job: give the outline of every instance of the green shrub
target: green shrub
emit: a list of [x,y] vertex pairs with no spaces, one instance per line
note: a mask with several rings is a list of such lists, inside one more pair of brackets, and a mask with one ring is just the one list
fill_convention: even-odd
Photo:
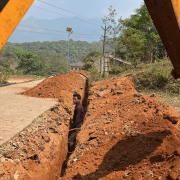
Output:
[[114,75],[120,74],[123,70],[123,69],[116,65],[114,66],[110,69],[109,74],[116,74]]
[[138,91],[142,91],[146,89],[160,90],[165,92],[174,93],[172,94],[180,93],[180,80],[174,80],[170,73],[172,68],[172,66],[169,61],[162,60],[162,61],[155,63],[151,64],[147,64],[146,66],[143,65],[141,72],[135,72],[132,77],[133,83],[134,81],[135,86]]
[[0,72],[0,84],[2,85],[3,84],[7,84],[8,82],[8,80],[9,76],[4,73]]
[[94,66],[93,66],[89,69],[90,73],[89,82],[92,83],[90,82],[102,80],[102,76],[100,72],[98,72],[97,68]]
[[145,87],[147,87],[151,89],[155,89],[160,88],[160,89],[164,87],[168,82],[168,77],[164,76],[159,72],[153,72],[155,73],[149,72],[151,73],[142,73],[142,75],[140,79],[140,83]]

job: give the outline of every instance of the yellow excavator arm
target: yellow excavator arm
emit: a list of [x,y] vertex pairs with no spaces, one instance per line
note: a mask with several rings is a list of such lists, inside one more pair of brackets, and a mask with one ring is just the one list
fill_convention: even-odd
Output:
[[[169,57],[172,62],[174,69],[171,74],[176,78],[180,78],[180,0],[144,0],[151,16],[157,29],[160,36],[165,47]],[[10,36],[29,8],[33,2],[35,0],[0,0],[0,51]]]
[[4,45],[14,30],[25,14],[33,2],[35,0],[0,0],[0,51]]
[[144,0],[151,16],[157,29],[165,48],[170,59],[174,67],[174,70],[172,70],[172,74],[175,79],[180,78],[180,0]]

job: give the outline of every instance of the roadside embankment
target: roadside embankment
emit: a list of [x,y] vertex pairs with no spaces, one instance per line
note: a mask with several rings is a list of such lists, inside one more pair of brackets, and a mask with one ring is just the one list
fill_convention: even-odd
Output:
[[29,126],[12,139],[2,146],[0,148],[0,179],[13,179],[24,180],[33,179],[42,180],[57,179],[57,177],[60,177],[61,172],[63,163],[66,159],[68,151],[68,139],[70,119],[71,119],[73,114],[74,106],[72,102],[72,97],[73,93],[78,92],[83,98],[85,94],[86,84],[86,78],[81,75],[77,72],[73,71],[66,74],[58,75],[46,79],[35,87],[28,90],[22,93],[27,96],[42,98],[57,98],[58,100],[57,105],[53,107],[49,110],[41,115]]
[[179,168],[180,160],[180,136],[179,123],[180,117],[178,113],[174,108],[160,102],[158,98],[153,94],[150,96],[144,96],[138,93],[134,88],[134,84],[127,78],[115,78],[94,83],[89,89],[89,95],[88,99],[89,103],[83,126],[77,137],[77,144],[75,150],[69,159],[64,177],[58,178],[63,180],[72,179],[90,179],[94,180],[101,179],[105,180],[114,179],[128,179],[141,180],[148,179],[152,180],[169,179],[176,179],[180,178],[180,172]]

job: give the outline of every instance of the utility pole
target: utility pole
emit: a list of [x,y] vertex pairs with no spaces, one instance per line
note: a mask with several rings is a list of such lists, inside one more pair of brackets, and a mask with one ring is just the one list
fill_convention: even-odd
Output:
[[[106,65],[104,63],[105,61],[104,57],[105,59],[105,50],[106,36],[106,32],[107,30],[106,25],[105,23],[105,27],[104,29],[101,25],[101,27],[104,31],[104,35],[103,44],[103,63],[102,65],[102,60],[101,58],[100,65],[101,74],[103,74],[105,67],[104,66]],[[103,68],[101,67],[103,66]],[[103,64],[104,64],[104,65],[103,65]]]
[[103,57],[105,54],[104,55],[105,52],[105,46],[106,38],[106,34],[107,28],[106,30],[106,25],[105,23],[105,28],[102,27],[103,31],[104,29],[104,34],[103,47]]
[[69,46],[70,34],[72,34],[73,33],[72,28],[67,27],[66,31],[68,32],[68,50],[67,63],[67,73],[69,70]]

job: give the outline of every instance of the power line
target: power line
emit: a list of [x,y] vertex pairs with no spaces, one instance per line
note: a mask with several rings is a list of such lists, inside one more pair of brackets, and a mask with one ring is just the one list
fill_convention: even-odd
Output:
[[81,21],[88,23],[94,24],[94,25],[101,26],[99,24],[95,24],[96,23],[86,21],[81,19],[77,19],[79,18],[69,16],[62,14],[52,11],[46,9],[33,5],[32,6],[43,10],[46,11],[56,14],[66,17],[75,19]]
[[[63,35],[57,34],[47,33],[34,31],[24,30],[16,29],[16,31],[27,32],[36,33],[41,34],[54,35],[59,36],[63,36],[66,37],[62,34]],[[88,37],[79,37],[82,38],[90,38]],[[96,38],[92,38],[91,36],[91,39],[98,39]],[[77,37],[79,36],[74,36]]]
[[29,26],[25,25],[19,25],[19,26],[31,28],[38,29],[51,31],[63,33],[68,33],[64,31],[50,30],[52,29],[46,29],[38,27]]
[[29,32],[43,34],[52,35],[63,36],[63,35],[58,34],[54,34],[50,33],[52,34],[48,33],[40,32],[34,31],[24,30],[16,29],[16,31]]
[[[42,28],[38,27],[29,26],[25,25],[19,25],[19,26],[32,28],[36,29],[40,29],[50,31],[64,33],[68,33],[64,31],[59,31],[55,30]],[[102,36],[99,34],[88,34],[76,33],[72,33],[75,34],[79,35],[92,36]]]
[[33,5],[31,6],[35,7],[39,9],[43,9],[42,10],[50,12],[56,14],[61,15],[65,17],[69,17],[68,18],[71,16],[64,15],[53,11],[51,11],[40,7]]
[[103,24],[101,23],[100,23],[91,19],[89,19],[89,18],[76,13],[70,11],[59,7],[51,4],[43,1],[41,0],[36,0],[39,1],[50,6],[57,8],[62,10],[76,15],[80,17],[82,17],[91,21],[93,21],[101,25]]

